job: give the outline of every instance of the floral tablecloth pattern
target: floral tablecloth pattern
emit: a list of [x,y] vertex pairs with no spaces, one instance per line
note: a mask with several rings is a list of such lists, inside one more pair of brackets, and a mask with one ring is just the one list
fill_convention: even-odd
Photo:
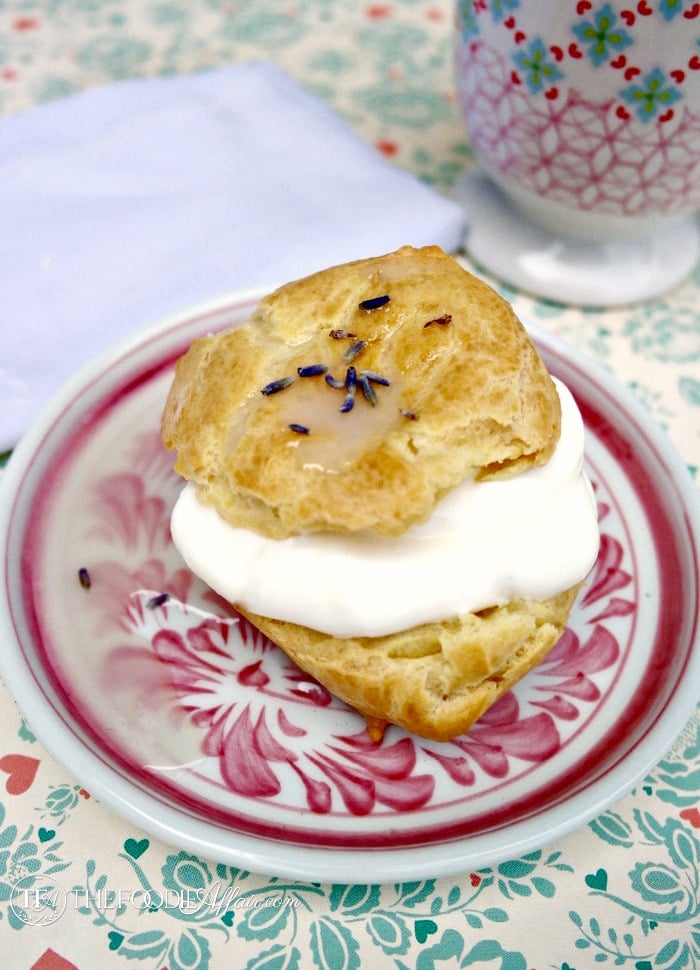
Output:
[[[642,970],[700,968],[700,710],[695,713],[671,751],[632,793],[567,839],[518,859],[455,877],[399,884],[345,885],[341,871],[333,885],[266,877],[201,860],[146,836],[101,805],[42,749],[6,691],[0,688],[0,935],[5,965],[11,969],[60,970],[138,966],[154,970],[217,970],[223,968],[477,967],[504,970],[581,970],[602,965]],[[390,0],[380,3],[339,0],[0,0],[0,116],[8,115],[80,90],[124,78],[187,73],[252,59],[272,59],[347,118],[356,131],[399,165],[447,193],[472,156],[457,107],[453,74],[453,5],[447,0]],[[700,271],[699,267],[680,287],[656,301],[614,310],[580,309],[538,300],[493,281],[523,319],[561,336],[604,366],[633,391],[668,434],[696,478],[700,464]],[[45,925],[24,925],[11,905],[12,889],[22,877],[48,875],[69,891],[65,911]],[[187,906],[188,895],[207,904]],[[518,0],[501,0],[505,10]]]

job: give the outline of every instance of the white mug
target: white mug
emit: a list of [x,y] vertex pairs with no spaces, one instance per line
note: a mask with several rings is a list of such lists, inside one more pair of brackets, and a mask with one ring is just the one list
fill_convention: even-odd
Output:
[[460,0],[458,5],[457,78],[460,103],[473,149],[483,171],[524,217],[565,239],[603,245],[615,240],[643,240],[649,249],[651,234],[659,229],[677,249],[687,242],[687,259],[679,252],[676,276],[682,277],[697,259],[697,224],[688,216],[700,207],[700,3],[687,0],[607,0]]

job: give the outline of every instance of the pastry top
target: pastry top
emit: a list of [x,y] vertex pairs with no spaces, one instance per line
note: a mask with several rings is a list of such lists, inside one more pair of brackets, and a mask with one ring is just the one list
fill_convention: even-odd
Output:
[[197,485],[198,497],[233,525],[276,538],[322,530],[374,532],[394,536],[428,517],[441,497],[465,479],[509,475],[549,460],[561,432],[558,394],[533,344],[509,305],[493,290],[436,247],[402,248],[394,253],[337,266],[283,286],[262,301],[246,325],[196,340],[178,364],[162,420],[163,443],[177,452],[176,471]]

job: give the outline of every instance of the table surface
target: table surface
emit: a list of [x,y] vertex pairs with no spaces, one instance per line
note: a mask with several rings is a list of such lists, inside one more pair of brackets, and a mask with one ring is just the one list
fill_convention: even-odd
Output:
[[[604,815],[555,845],[489,869],[412,885],[349,886],[284,881],[241,871],[227,872],[240,904],[226,913],[190,918],[180,905],[165,906],[145,916],[127,905],[131,894],[148,884],[157,892],[213,884],[217,867],[149,838],[101,805],[42,749],[6,691],[0,687],[0,934],[9,968],[127,967],[130,961],[154,970],[204,970],[223,967],[498,967],[504,970],[581,970],[602,964],[644,970],[700,967],[700,714],[697,710],[672,750],[644,782]],[[123,78],[183,74],[260,58],[273,60],[339,112],[361,136],[402,167],[446,193],[472,158],[459,114],[452,70],[453,12],[451,0],[390,0],[384,3],[351,3],[335,0],[0,0],[0,115],[10,115],[58,97]],[[565,338],[628,385],[670,437],[694,476],[700,464],[700,269],[662,299],[614,310],[569,307],[538,300],[491,280],[524,318]],[[13,916],[9,901],[13,874],[53,870],[63,882],[94,889],[49,926],[21,925]]]

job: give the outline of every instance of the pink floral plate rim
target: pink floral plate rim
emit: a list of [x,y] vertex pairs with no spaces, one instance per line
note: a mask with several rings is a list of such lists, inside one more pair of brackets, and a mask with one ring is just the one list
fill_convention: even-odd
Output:
[[[133,636],[150,645],[154,667],[168,670],[170,703],[208,754],[199,764],[184,767],[185,784],[173,784],[168,773],[155,773],[136,747],[97,726],[84,683],[72,690],[67,636],[72,633],[69,604],[79,595],[75,562],[62,583],[50,584],[41,573],[55,568],[58,556],[39,526],[53,523],[51,507],[72,508],[50,467],[70,468],[80,486],[99,463],[104,496],[83,521],[109,529],[109,507],[128,534],[134,506],[125,502],[124,456],[111,469],[113,442],[100,451],[100,436],[134,435],[141,443],[127,460],[142,462],[141,480],[162,487],[163,465],[144,443],[159,417],[132,422],[131,403],[166,388],[172,363],[196,334],[243,321],[259,294],[237,294],[179,313],[94,362],[66,386],[19,445],[0,481],[4,618],[10,634],[0,673],[46,749],[108,805],[152,833],[204,856],[274,874],[359,881],[393,879],[402,874],[440,875],[511,857],[571,831],[628,791],[666,751],[692,711],[698,684],[698,502],[691,481],[674,449],[637,403],[604,372],[546,333],[532,330],[551,371],[568,383],[580,403],[592,447],[590,470],[598,491],[604,546],[572,627],[534,683],[514,693],[455,747],[430,746],[394,730],[379,751],[367,741],[360,724],[308,680],[294,676],[258,638],[200,590],[198,596],[177,569],[142,570],[118,608],[121,620],[131,624],[126,641],[109,655],[132,660]],[[150,495],[140,495],[140,521],[150,538],[133,542],[136,558],[151,564],[163,529]],[[247,662],[232,668],[226,638],[242,630]],[[61,557],[83,527],[78,516],[56,540]],[[331,737],[308,731],[299,712],[321,720]],[[221,692],[234,681],[247,697],[223,703]],[[114,636],[106,617],[100,643]],[[104,534],[97,541],[100,550],[115,539]],[[123,413],[131,423],[125,433],[118,423]],[[95,593],[100,570],[90,580]],[[53,599],[47,585],[60,587]]]

